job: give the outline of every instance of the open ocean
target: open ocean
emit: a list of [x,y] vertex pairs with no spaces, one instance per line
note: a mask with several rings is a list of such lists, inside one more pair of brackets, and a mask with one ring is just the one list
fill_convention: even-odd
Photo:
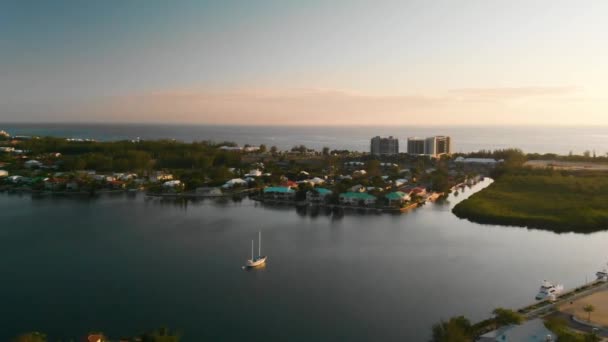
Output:
[[325,146],[335,149],[344,149],[360,151],[368,151],[370,138],[377,135],[385,136],[392,135],[400,139],[400,151],[405,152],[407,137],[415,136],[450,135],[452,139],[454,152],[470,152],[485,149],[519,148],[529,153],[550,153],[567,154],[571,151],[576,154],[582,154],[585,150],[594,151],[599,155],[608,153],[608,127],[574,126],[565,127],[561,126],[550,127],[532,126],[524,127],[510,126],[391,126],[363,127],[359,126],[339,127],[247,126],[120,124],[29,124],[0,123],[0,128],[14,135],[56,136],[78,138],[90,138],[102,141],[133,139],[174,139],[188,142],[197,140],[232,141],[241,144],[276,146],[280,149],[289,149],[295,145],[303,144],[310,148],[320,149]]

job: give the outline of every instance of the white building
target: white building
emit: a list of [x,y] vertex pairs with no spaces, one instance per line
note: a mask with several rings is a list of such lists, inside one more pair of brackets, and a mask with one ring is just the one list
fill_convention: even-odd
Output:
[[40,161],[36,160],[29,160],[25,162],[24,165],[27,168],[37,168],[42,166],[43,165]]
[[246,174],[245,177],[258,177],[262,176],[262,171],[258,169],[253,169],[249,171],[250,172]]
[[228,181],[221,187],[224,188],[232,188],[238,186],[245,186],[248,184],[247,181],[244,180],[240,178],[236,178]]
[[19,175],[8,176],[8,181],[12,182],[13,183],[19,183],[23,177]]
[[182,182],[179,180],[171,180],[163,183],[163,187],[168,188],[175,188],[180,187],[182,186]]

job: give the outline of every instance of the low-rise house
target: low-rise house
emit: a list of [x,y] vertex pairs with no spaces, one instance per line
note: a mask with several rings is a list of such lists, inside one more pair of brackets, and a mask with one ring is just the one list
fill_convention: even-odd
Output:
[[111,182],[115,180],[115,177],[113,176],[99,174],[95,174],[91,176],[94,180],[104,182]]
[[23,177],[19,175],[8,176],[8,181],[15,184],[20,183],[24,177]]
[[537,318],[525,322],[520,325],[509,325],[487,333],[481,336],[476,340],[479,342],[540,342],[557,341],[557,336],[552,332],[546,328],[542,319]]
[[79,176],[87,176],[92,177],[97,174],[95,170],[78,170],[74,172],[76,173],[75,174]]
[[36,160],[29,160],[25,162],[24,165],[27,168],[38,168],[42,166],[43,165],[40,161]]
[[360,184],[356,184],[358,185],[355,185],[350,188],[349,187],[349,192],[365,192],[366,189],[367,188]]
[[407,194],[403,192],[399,191],[395,192],[392,192],[386,195],[385,196],[385,197],[388,201],[388,205],[391,206],[400,205],[410,200],[410,196]]
[[362,177],[368,174],[367,173],[365,170],[358,170],[353,172],[353,177]]
[[226,183],[221,187],[226,189],[241,186],[245,186],[248,184],[247,181],[244,180],[240,178],[234,178],[236,179],[232,179],[226,182]]
[[242,151],[242,148],[237,146],[222,146],[218,149],[225,151]]
[[183,186],[181,181],[179,180],[171,180],[163,183],[163,187],[166,188],[175,189]]
[[249,173],[248,173],[243,176],[248,177],[258,177],[262,176],[262,171],[261,171],[258,169],[252,169],[254,170],[250,170]]
[[411,188],[409,195],[412,196],[416,195],[417,196],[425,196],[427,193],[426,189],[421,187],[416,187],[412,189]]
[[0,170],[0,178],[8,177],[9,174],[8,171],[4,170]]
[[196,188],[195,192],[197,195],[213,197],[216,196],[221,196],[223,195],[222,190],[218,187],[198,187],[200,188]]
[[174,178],[172,174],[165,173],[162,171],[155,171],[157,172],[153,172],[149,177],[150,181],[156,183],[156,182],[172,180]]
[[287,180],[283,182],[282,181],[281,186],[288,187],[292,187],[296,188],[298,187],[298,183],[294,181],[288,180]]
[[315,177],[311,179],[308,181],[316,186],[319,185],[326,183],[325,182],[325,180],[321,178],[317,177]]
[[340,203],[346,205],[369,206],[376,204],[376,197],[367,193],[359,192],[347,192],[340,194],[339,199]]
[[397,187],[401,187],[402,186],[408,182],[408,180],[404,178],[400,178],[402,179],[397,179],[394,181],[394,185]]
[[48,179],[44,181],[44,186],[45,190],[55,191],[62,190],[66,185],[66,179],[60,178],[48,178]]
[[312,203],[322,203],[327,201],[330,195],[331,196],[332,195],[332,191],[328,189],[324,188],[316,188],[307,192],[306,196],[307,202]]
[[65,184],[66,190],[71,191],[77,191],[79,190],[79,186],[78,182],[74,181],[70,181]]
[[364,162],[356,161],[351,161],[349,162],[345,162],[344,165],[347,168],[351,169],[364,166],[365,164]]
[[111,180],[113,181],[109,181],[108,184],[112,189],[117,190],[121,190],[126,188],[126,184],[124,181],[116,180]]
[[0,152],[10,153],[15,151],[15,148],[13,147],[0,147]]
[[264,199],[285,200],[294,200],[296,192],[289,187],[281,186],[276,186],[274,187],[268,187],[264,189]]

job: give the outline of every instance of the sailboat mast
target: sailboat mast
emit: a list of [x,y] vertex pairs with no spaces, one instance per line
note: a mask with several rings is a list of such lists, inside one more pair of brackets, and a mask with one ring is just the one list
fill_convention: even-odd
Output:
[[259,231],[259,254],[257,255],[261,256],[261,231]]
[[252,250],[252,256],[251,260],[254,260],[254,240],[252,240],[251,248]]

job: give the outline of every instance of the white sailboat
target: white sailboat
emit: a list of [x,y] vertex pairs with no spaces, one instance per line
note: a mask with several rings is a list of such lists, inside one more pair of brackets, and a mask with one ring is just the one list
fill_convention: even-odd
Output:
[[252,250],[251,259],[247,260],[246,265],[247,267],[252,268],[260,266],[265,264],[267,257],[268,256],[262,256],[261,253],[261,232],[259,232],[259,247],[258,256],[254,258],[254,240],[252,240]]

